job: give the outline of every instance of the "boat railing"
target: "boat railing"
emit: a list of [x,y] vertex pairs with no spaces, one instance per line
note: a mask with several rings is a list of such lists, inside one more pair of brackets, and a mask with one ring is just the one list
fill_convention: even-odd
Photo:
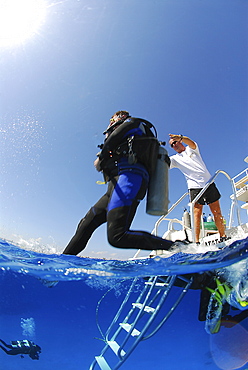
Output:
[[232,179],[235,189],[237,188],[241,188],[248,180],[248,168],[246,168],[234,177]]
[[[237,200],[244,202],[241,206],[242,209],[246,209],[248,215],[248,168],[246,168],[246,169],[240,172],[239,174],[232,178],[233,186],[234,186],[235,192],[230,196],[231,200],[234,200],[234,196],[236,195]],[[232,201],[231,211],[230,209],[230,214],[233,219],[233,211],[234,205]]]
[[187,192],[186,192],[170,207],[166,214],[161,216],[156,222],[153,230],[152,233],[153,234],[157,236],[158,234],[158,228],[161,222],[164,221],[172,221],[172,220],[167,218],[168,215],[180,204],[189,193]]
[[[234,208],[236,208],[237,220],[239,225],[241,225],[241,221],[240,212],[236,195],[236,191],[233,179],[232,179],[228,173],[222,170],[217,170],[200,192],[189,205],[190,209],[190,215],[192,235],[192,240],[194,244],[196,240],[195,235],[195,229],[194,214],[193,210],[195,204],[198,200],[203,194],[206,190],[215,180],[218,175],[221,174],[225,175],[230,182],[232,189],[233,194],[231,208],[229,221],[228,226],[229,230],[232,226],[234,215]],[[166,214],[161,216],[156,222],[151,234],[158,235],[158,228],[162,221],[166,221],[173,222],[176,220],[174,219],[168,219],[167,217],[184,199],[184,198],[190,193],[186,192],[172,205]],[[141,250],[138,250],[133,258],[137,258]]]
[[182,226],[182,228],[187,230],[191,230],[191,227],[190,227],[186,225],[185,224],[183,220],[180,220],[176,218],[171,219],[171,218],[164,217],[163,220],[164,221],[168,221],[168,228],[166,229],[170,230],[174,230],[173,226],[174,224],[175,223],[176,223]]
[[[172,222],[176,220],[174,219],[168,219],[167,217],[181,202],[188,194],[188,192],[186,192],[170,207],[166,214],[162,215],[156,222],[154,228],[151,233],[157,236],[158,234],[158,228],[161,222],[163,221],[167,221]],[[133,259],[137,258],[141,250],[138,250],[133,257]]]

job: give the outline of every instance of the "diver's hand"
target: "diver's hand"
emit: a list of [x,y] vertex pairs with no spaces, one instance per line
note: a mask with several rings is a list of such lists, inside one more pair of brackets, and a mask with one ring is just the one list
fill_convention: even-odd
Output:
[[101,172],[100,160],[98,156],[97,158],[94,162],[94,165],[97,171],[100,172]]

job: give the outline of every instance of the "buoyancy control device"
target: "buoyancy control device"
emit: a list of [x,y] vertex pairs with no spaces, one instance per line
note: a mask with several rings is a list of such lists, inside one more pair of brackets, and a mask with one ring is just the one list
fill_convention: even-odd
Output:
[[[117,167],[118,159],[123,156],[127,158],[130,165],[135,164],[137,161],[145,166],[149,174],[149,183],[147,197],[146,212],[151,215],[161,216],[167,213],[169,201],[168,198],[168,176],[170,161],[167,151],[162,145],[166,145],[164,142],[160,142],[157,138],[157,131],[153,124],[146,120],[132,117],[133,120],[138,120],[144,128],[146,135],[144,136],[133,136],[129,137],[113,151],[111,153],[108,158],[102,160],[101,166],[103,171],[105,182],[109,181],[109,176],[113,175],[116,171],[117,175]],[[102,149],[103,145],[98,146]],[[155,135],[151,130],[153,129]]]
[[147,196],[146,213],[153,215],[159,216],[167,214],[169,201],[168,196],[168,181],[170,161],[167,151],[161,144],[159,147],[156,165],[155,169],[152,174],[150,178]]

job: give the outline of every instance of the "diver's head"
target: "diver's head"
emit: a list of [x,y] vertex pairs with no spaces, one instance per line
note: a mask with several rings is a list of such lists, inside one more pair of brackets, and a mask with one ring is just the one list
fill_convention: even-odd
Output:
[[129,117],[130,117],[129,112],[122,110],[120,110],[113,114],[114,115],[110,118],[110,122],[107,128],[103,133],[104,134],[109,134],[122,123]]
[[35,345],[35,348],[38,353],[41,353],[41,347],[39,345]]
[[30,353],[29,356],[31,358],[34,360],[39,360],[39,354],[37,353]]

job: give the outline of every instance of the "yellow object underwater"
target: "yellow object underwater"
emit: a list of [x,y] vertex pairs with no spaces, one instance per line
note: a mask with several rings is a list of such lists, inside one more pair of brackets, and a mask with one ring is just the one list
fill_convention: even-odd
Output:
[[217,286],[215,290],[212,289],[208,287],[206,287],[207,290],[211,292],[213,296],[219,303],[223,303],[224,299],[225,301],[227,297],[230,293],[231,291],[231,289],[227,284],[223,283],[221,283],[217,278],[216,281]]
[[[217,278],[216,281],[216,285],[217,285],[216,289],[212,289],[208,287],[206,287],[207,290],[212,293],[209,304],[208,311],[216,312],[216,315],[214,315],[214,318],[210,319],[209,323],[208,324],[208,332],[212,334],[215,334],[219,332],[221,324],[222,311],[223,305],[226,302],[227,298],[231,291],[231,289],[227,284],[223,283],[221,283]],[[215,300],[215,305],[214,303]]]

